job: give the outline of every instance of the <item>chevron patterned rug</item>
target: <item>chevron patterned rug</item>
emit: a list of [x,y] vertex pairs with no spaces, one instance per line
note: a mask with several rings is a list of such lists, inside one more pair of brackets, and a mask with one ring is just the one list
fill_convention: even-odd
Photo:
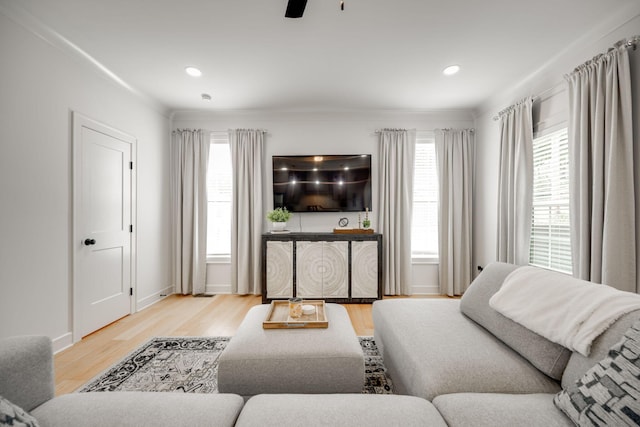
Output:
[[[145,391],[203,393],[217,393],[217,372],[219,356],[229,341],[231,337],[156,337],[134,351],[125,358],[78,390],[78,392],[123,391]],[[388,377],[380,354],[372,337],[358,337],[365,357],[365,382],[362,393],[379,394],[393,394],[393,385]]]

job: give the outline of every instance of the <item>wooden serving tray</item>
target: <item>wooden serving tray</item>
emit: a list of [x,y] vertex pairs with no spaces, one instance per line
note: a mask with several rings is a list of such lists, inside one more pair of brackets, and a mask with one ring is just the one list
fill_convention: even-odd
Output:
[[370,229],[346,229],[334,228],[333,233],[336,234],[373,234],[375,230],[368,228]]
[[310,315],[302,314],[300,318],[294,319],[289,317],[289,304],[288,300],[273,300],[266,318],[263,322],[263,329],[282,329],[305,328],[328,328],[328,320],[326,316],[325,305],[324,300],[303,300],[302,304],[315,305],[316,309],[314,313]]

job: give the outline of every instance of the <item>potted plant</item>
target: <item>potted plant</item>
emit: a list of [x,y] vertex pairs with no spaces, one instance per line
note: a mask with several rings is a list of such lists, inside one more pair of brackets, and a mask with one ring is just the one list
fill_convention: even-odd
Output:
[[366,208],[365,214],[365,218],[362,222],[362,225],[364,229],[368,229],[370,227],[371,223],[371,222],[369,219],[368,213],[368,208]]
[[285,229],[287,222],[291,217],[292,213],[285,208],[281,208],[279,207],[271,211],[267,212],[267,219],[272,222],[273,230],[277,231],[281,231]]

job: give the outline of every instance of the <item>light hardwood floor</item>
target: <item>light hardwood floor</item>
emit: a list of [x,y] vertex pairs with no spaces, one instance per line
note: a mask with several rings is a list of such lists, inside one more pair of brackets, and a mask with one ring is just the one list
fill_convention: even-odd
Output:
[[[197,297],[177,295],[171,295],[146,309],[121,319],[89,335],[71,347],[55,355],[54,362],[56,375],[55,382],[57,395],[70,393],[83,385],[153,337],[164,336],[233,336],[248,310],[253,306],[261,304],[261,296],[218,295],[213,297]],[[373,336],[373,324],[371,312],[371,304],[344,304],[349,314],[355,331],[358,336]]]

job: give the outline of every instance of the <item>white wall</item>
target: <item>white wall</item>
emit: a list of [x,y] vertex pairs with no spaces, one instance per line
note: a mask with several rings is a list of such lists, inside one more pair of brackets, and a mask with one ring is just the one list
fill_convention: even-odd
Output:
[[169,152],[169,119],[165,114],[102,76],[84,61],[53,46],[0,12],[0,164],[0,337],[21,334],[41,334],[54,338],[54,346],[58,349],[71,343],[72,319],[72,256],[70,239],[72,234],[72,172],[71,112],[76,111],[136,137],[138,166],[137,211],[138,218],[137,241],[138,266],[136,288],[139,308],[158,299],[161,292],[171,291],[170,263],[168,178]]
[[[541,116],[549,118],[546,124],[552,126],[554,122],[566,120],[568,116],[568,103],[564,75],[570,73],[574,68],[606,50],[619,40],[640,34],[640,2],[631,9],[621,11],[615,20],[605,22],[599,27],[559,53],[548,62],[514,85],[497,94],[482,105],[476,113],[475,123],[477,139],[476,187],[474,237],[474,265],[483,265],[496,260],[497,212],[497,193],[499,154],[499,133],[498,122],[492,119],[499,111],[530,95],[534,96],[542,94],[534,107],[534,121]],[[640,66],[633,73],[635,82],[640,85]],[[638,56],[638,52],[631,54]]]
[[[376,129],[388,127],[399,128],[414,128],[418,130],[430,130],[447,127],[462,128],[472,127],[473,122],[468,112],[435,112],[431,113],[383,112],[310,113],[298,112],[258,113],[211,113],[207,114],[182,112],[176,114],[173,120],[172,128],[201,128],[213,131],[224,131],[231,128],[261,128],[267,130],[264,164],[264,200],[265,212],[273,207],[272,194],[272,170],[271,159],[273,155],[330,154],[372,154],[373,207],[378,203],[378,157]],[[330,232],[337,224],[339,217],[348,216],[351,225],[357,224],[357,213],[296,213],[288,225],[293,231],[316,232]],[[413,265],[413,293],[438,293],[437,265]],[[230,282],[230,271],[227,264],[210,264],[207,273],[207,291],[219,291]],[[377,230],[376,211],[371,215],[373,228]],[[263,228],[265,232],[270,228],[265,218]]]

